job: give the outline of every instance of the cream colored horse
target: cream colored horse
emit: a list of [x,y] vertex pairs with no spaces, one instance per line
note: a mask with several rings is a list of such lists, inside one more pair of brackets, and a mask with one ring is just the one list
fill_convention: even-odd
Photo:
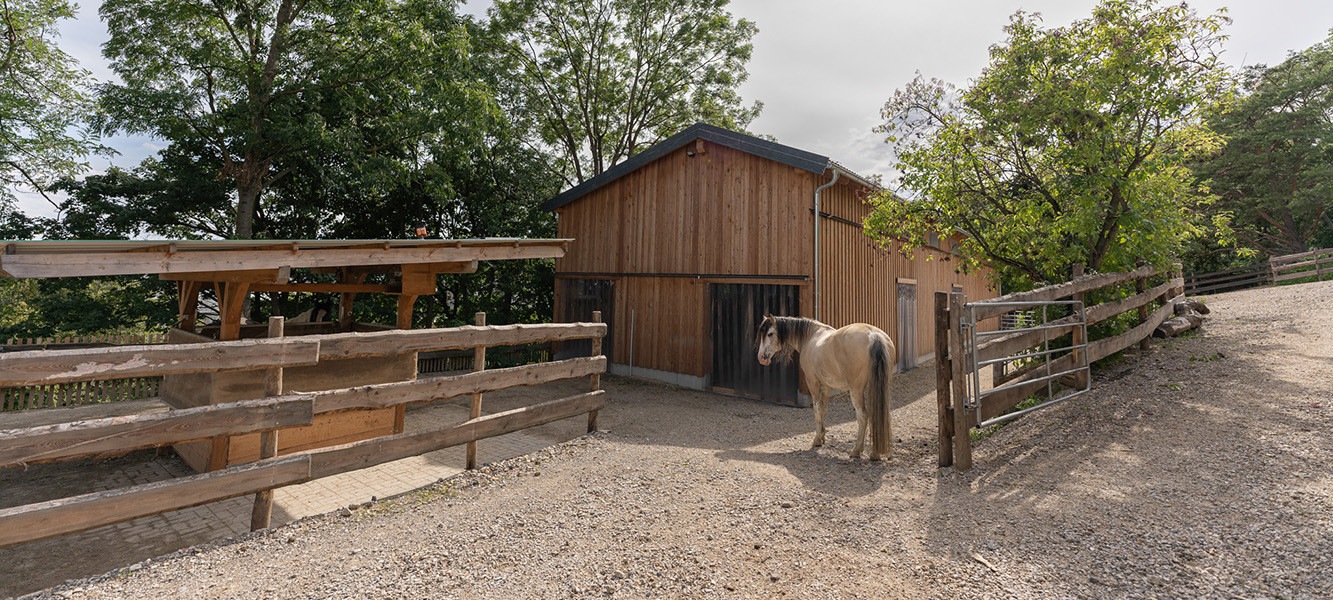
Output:
[[792,352],[801,352],[800,367],[813,394],[816,430],[812,448],[823,446],[825,437],[825,422],[829,389],[848,390],[855,410],[858,426],[856,443],[849,456],[859,459],[864,448],[868,423],[871,436],[870,460],[891,458],[890,382],[896,358],[896,347],[882,330],[868,324],[858,323],[837,329],[812,319],[793,317],[776,317],[767,313],[759,327],[756,338],[757,358],[762,365],[769,365],[775,356],[786,361]]

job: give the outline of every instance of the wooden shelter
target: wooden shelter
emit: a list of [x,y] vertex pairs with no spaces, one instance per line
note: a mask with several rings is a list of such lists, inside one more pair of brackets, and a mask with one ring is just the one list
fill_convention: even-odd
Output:
[[[0,275],[21,278],[157,274],[161,279],[176,281],[179,292],[179,318],[167,336],[167,343],[197,343],[268,337],[267,325],[243,325],[241,308],[248,293],[257,291],[324,292],[340,294],[339,319],[335,322],[290,324],[284,336],[392,329],[396,326],[352,322],[351,305],[358,293],[384,293],[398,296],[397,329],[410,329],[413,304],[418,296],[435,293],[438,274],[475,272],[479,261],[561,257],[570,240],[489,239],[473,240],[286,240],[128,241],[6,241],[0,259]],[[417,379],[417,351],[408,349],[396,354],[354,357],[285,369],[279,393],[320,391]],[[283,434],[277,452],[282,454],[403,432],[404,405],[394,407],[318,414],[310,425]],[[266,397],[264,371],[227,371],[165,375],[160,398],[173,408],[191,408]],[[259,433],[178,444],[177,452],[198,471],[211,471],[260,458]],[[196,328],[200,292],[211,287],[217,292],[220,323],[211,327]],[[336,283],[301,283],[289,281],[293,267],[337,276]],[[387,283],[366,283],[369,274],[387,274]]]
[[605,347],[614,373],[653,377],[694,388],[801,405],[795,366],[761,368],[752,349],[753,331],[764,312],[811,317],[837,327],[858,321],[873,324],[887,331],[900,349],[898,367],[906,370],[933,356],[932,292],[960,289],[972,300],[993,297],[984,273],[957,273],[953,237],[932,235],[935,245],[912,256],[877,249],[860,225],[871,209],[863,198],[878,187],[824,156],[705,124],[696,124],[597,176],[545,202],[544,208],[558,213],[560,237],[577,239],[556,263],[555,320],[582,321],[594,310],[601,310],[610,328]]

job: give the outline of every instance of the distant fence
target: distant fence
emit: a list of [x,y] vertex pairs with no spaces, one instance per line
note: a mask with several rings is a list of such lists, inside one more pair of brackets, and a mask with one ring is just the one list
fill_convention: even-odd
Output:
[[[1084,275],[1056,285],[966,304],[962,292],[936,292],[936,319],[937,393],[939,433],[939,465],[971,468],[971,429],[1010,418],[1005,414],[1032,395],[1063,385],[1074,393],[1089,386],[1088,364],[1137,344],[1143,346],[1159,324],[1173,314],[1173,305],[1182,295],[1183,281],[1176,273],[1161,273],[1147,266],[1133,271]],[[977,325],[1025,306],[1047,306],[1055,304],[1067,305],[1071,315],[1048,321],[1011,323],[1023,327],[1012,332],[1003,329],[982,334]],[[1130,311],[1137,311],[1137,324],[1124,333],[1097,340],[1087,340],[1087,327]],[[1084,307],[1086,293],[1131,284],[1135,293],[1119,300]],[[981,392],[979,370],[989,365],[999,366],[1022,360],[1030,364],[996,377],[994,388]],[[1161,280],[1149,289],[1150,281]]]
[[[53,537],[249,494],[257,494],[252,529],[268,526],[272,489],[466,444],[474,455],[475,441],[586,414],[590,431],[596,427],[597,413],[605,401],[599,386],[608,361],[599,353],[608,326],[599,322],[490,326],[317,335],[204,343],[151,345],[0,353],[0,386],[40,386],[85,381],[115,375],[137,377],[266,369],[265,398],[115,417],[79,420],[16,429],[0,427],[0,467],[121,454],[134,450],[257,432],[261,433],[261,460],[192,476],[0,509],[0,547]],[[277,438],[284,428],[310,426],[315,414],[386,407],[472,395],[470,419],[450,427],[388,436],[276,456]],[[280,394],[282,368],[315,365],[320,361],[472,347],[478,359],[475,370],[464,374],[309,393]],[[485,370],[485,348],[591,338],[595,356]],[[591,392],[482,416],[481,397],[484,392],[590,376]]]
[[1207,273],[1185,276],[1185,293],[1190,294],[1218,293],[1237,290],[1280,282],[1314,277],[1316,281],[1322,281],[1325,275],[1333,276],[1333,249],[1319,249],[1301,253],[1270,257],[1267,261],[1247,266]]
[[[89,404],[135,400],[158,396],[162,377],[135,377],[41,385],[0,388],[0,411],[10,411],[77,406]],[[166,341],[166,333],[149,334],[117,334],[19,338],[9,338],[0,351],[0,356],[7,352],[45,350],[58,350],[115,346],[162,344]]]

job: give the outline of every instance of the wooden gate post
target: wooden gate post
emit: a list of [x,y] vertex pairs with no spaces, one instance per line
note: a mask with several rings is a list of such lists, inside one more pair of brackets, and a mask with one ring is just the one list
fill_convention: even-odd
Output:
[[[274,491],[268,489],[257,492],[252,513],[251,531],[268,528],[270,524]],[[266,369],[264,379],[265,397],[274,397],[282,394],[283,380],[283,370],[280,366]],[[277,456],[277,430],[268,430],[260,433],[259,461]],[[268,325],[268,338],[283,338],[285,317],[280,316],[271,316]]]
[[953,465],[953,450],[954,420],[950,389],[952,381],[951,360],[949,353],[949,293],[942,291],[935,291],[935,346],[936,368],[936,390],[938,414],[938,439],[939,467],[947,467]]
[[[595,432],[598,428],[598,410],[593,410],[588,412],[588,418],[587,433]],[[595,357],[602,354],[602,337],[594,337],[592,340],[592,348],[591,355]],[[600,389],[600,374],[595,373],[590,376],[591,385],[589,390],[595,392]],[[602,311],[593,311],[593,321],[597,323],[602,323]]]
[[[486,352],[486,346],[479,346],[474,349],[473,366],[473,372],[485,370]],[[471,470],[476,469],[477,443],[475,440],[467,443],[466,458],[466,469]],[[471,397],[470,419],[480,418],[483,395],[482,393],[473,393]],[[475,325],[480,326],[486,326],[486,312],[476,312],[475,317]]]
[[[1074,389],[1082,389],[1088,386],[1090,375],[1090,369],[1086,371],[1078,371],[1073,374]],[[1075,346],[1087,344],[1086,333],[1086,327],[1074,328],[1071,334],[1071,343]],[[1080,349],[1076,348],[1072,351],[1074,366],[1081,364],[1087,358],[1086,348]],[[1073,299],[1080,303],[1078,311],[1080,320],[1085,320],[1082,311],[1086,304],[1086,293],[1074,294]],[[1072,272],[1074,280],[1084,275],[1085,267],[1081,262],[1073,265]],[[1071,306],[1071,316],[1075,314],[1075,310]]]
[[966,392],[966,372],[965,368],[967,361],[962,333],[961,320],[963,313],[963,293],[953,291],[950,296],[948,320],[949,326],[949,354],[954,359],[950,361],[952,386],[954,461],[955,468],[962,470],[970,469],[972,464],[970,432],[971,426],[970,416],[965,406]]

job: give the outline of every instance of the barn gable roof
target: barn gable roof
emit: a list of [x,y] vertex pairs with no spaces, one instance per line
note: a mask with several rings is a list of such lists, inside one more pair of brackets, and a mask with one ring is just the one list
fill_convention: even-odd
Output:
[[612,182],[621,177],[698,139],[707,141],[765,158],[814,173],[821,174],[831,168],[837,170],[857,183],[870,187],[877,187],[866,179],[842,167],[827,157],[800,149],[704,123],[696,123],[601,173],[546,201],[541,207],[545,210],[552,211],[570,203]]

